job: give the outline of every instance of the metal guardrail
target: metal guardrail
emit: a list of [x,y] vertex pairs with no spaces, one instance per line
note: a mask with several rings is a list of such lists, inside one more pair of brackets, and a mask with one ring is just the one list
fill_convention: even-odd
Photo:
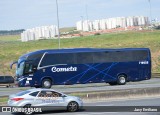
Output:
[[0,84],[0,88],[1,86],[5,87],[9,87],[7,88],[11,87],[14,87],[16,85],[13,83],[7,83],[5,84]]
[[160,78],[160,73],[152,73],[152,77],[155,78],[157,77]]

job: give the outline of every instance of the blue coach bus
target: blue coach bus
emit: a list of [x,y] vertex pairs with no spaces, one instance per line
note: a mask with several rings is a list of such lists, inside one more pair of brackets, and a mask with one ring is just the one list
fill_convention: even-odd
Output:
[[123,85],[130,81],[134,81],[147,80],[151,78],[151,56],[149,48],[135,48],[113,49],[107,49],[85,48],[76,48],[74,49],[59,49],[41,50],[29,53],[26,54],[20,57],[18,61],[13,63],[11,66],[14,64],[17,64],[16,75],[18,78],[18,86],[21,87],[29,86],[34,87],[38,87],[49,88],[53,85],[76,84],[96,83],[105,82],[111,85]]

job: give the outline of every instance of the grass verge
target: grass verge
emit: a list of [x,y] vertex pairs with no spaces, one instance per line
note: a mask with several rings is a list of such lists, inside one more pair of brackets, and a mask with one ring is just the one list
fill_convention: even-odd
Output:
[[[118,33],[106,34],[94,36],[80,37],[68,39],[61,39],[61,48],[81,48],[85,47],[100,48],[140,48],[140,47],[144,48],[149,48],[151,49],[152,57],[152,66],[153,72],[160,72],[160,31],[143,32],[139,32],[131,31],[132,32]],[[44,40],[25,42],[21,42],[20,40],[20,36],[15,35],[17,36],[0,36],[0,74],[14,75],[16,69],[10,70],[9,66],[11,62],[18,60],[19,57],[24,54],[32,51],[44,49],[53,49],[58,48],[58,40],[54,39]]]

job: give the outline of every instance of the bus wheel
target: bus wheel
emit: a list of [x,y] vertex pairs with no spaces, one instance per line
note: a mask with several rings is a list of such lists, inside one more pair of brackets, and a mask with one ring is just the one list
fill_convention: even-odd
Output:
[[51,88],[52,84],[51,80],[49,79],[44,79],[42,82],[42,88]]
[[117,85],[117,82],[111,82],[108,84],[112,86]]
[[40,88],[40,86],[35,86],[35,88]]
[[118,82],[116,82],[120,85],[125,85],[126,83],[126,76],[124,75],[119,75],[118,78]]

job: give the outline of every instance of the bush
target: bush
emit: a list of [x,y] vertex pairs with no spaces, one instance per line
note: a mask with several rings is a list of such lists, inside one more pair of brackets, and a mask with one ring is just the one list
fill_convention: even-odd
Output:
[[100,33],[96,33],[93,35],[102,35]]

